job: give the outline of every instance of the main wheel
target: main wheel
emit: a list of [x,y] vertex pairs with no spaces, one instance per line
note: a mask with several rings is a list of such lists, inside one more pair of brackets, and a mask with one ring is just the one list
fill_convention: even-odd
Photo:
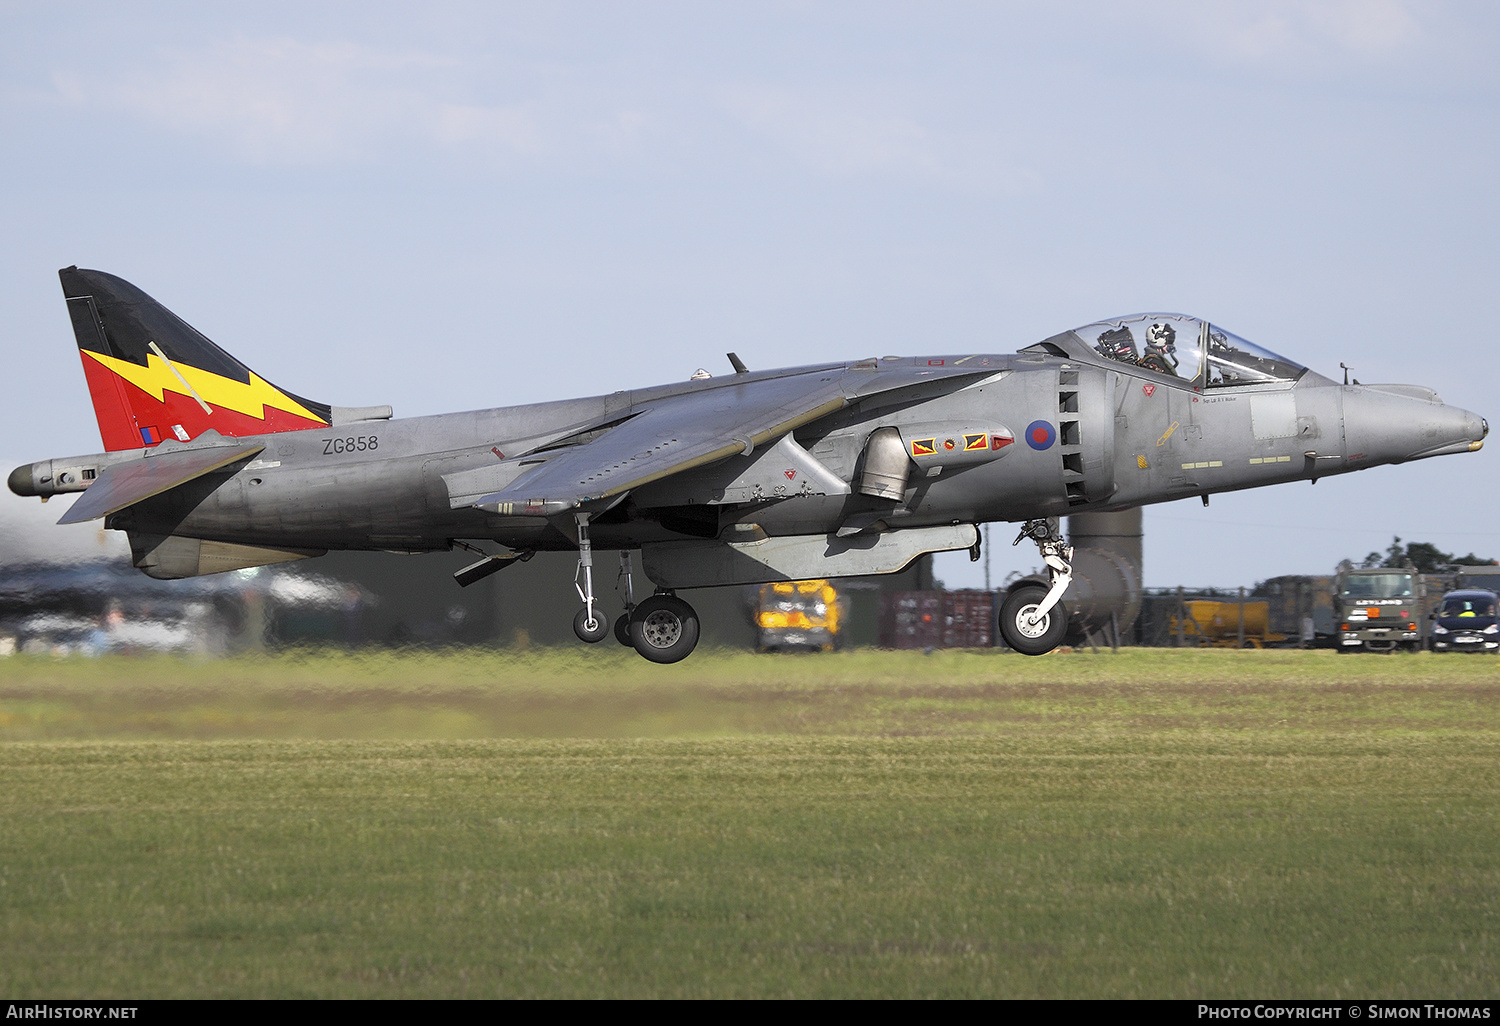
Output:
[[603,614],[596,610],[590,619],[588,608],[579,609],[573,620],[573,629],[577,637],[581,640],[588,643],[597,643],[607,636],[609,629],[608,621]]
[[632,648],[632,642],[630,634],[630,627],[631,613],[627,612],[621,614],[615,621],[613,630],[616,640],[623,646]]
[[1033,584],[1014,589],[1006,598],[999,613],[999,630],[1007,645],[1019,652],[1029,655],[1041,655],[1051,651],[1061,643],[1066,629],[1066,616],[1061,603],[1057,604],[1035,625],[1027,621],[1044,599],[1048,589]]
[[674,596],[656,595],[639,604],[631,615],[629,626],[631,643],[638,653],[648,660],[659,663],[674,663],[687,657],[695,648],[699,635],[699,623],[697,615],[690,605]]

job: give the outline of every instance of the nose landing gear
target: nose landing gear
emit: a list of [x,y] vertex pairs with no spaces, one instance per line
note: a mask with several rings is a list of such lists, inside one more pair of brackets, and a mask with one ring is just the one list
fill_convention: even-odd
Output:
[[1023,585],[1012,590],[1001,607],[998,626],[1005,641],[1010,647],[1023,654],[1040,655],[1055,649],[1064,636],[1067,616],[1059,601],[1072,580],[1071,559],[1074,550],[1062,538],[1057,517],[1026,521],[1012,545],[1029,537],[1036,543],[1050,576],[1050,588],[1044,589],[1038,585]]

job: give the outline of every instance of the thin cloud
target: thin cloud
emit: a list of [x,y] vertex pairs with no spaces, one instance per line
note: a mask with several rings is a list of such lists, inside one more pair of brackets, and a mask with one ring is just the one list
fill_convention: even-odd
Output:
[[459,65],[456,59],[424,53],[382,50],[350,42],[309,43],[293,39],[239,37],[210,45],[201,52],[168,54],[152,67],[108,81],[62,71],[52,78],[58,94],[67,103],[132,114],[166,131],[209,139],[245,159],[264,164],[315,164],[370,158],[399,141],[417,138],[448,145],[474,145],[520,152],[535,151],[539,136],[525,108],[454,103],[441,99],[446,77]]
[[1211,60],[1224,59],[1243,65],[1295,68],[1316,67],[1318,62],[1385,59],[1424,42],[1423,15],[1428,5],[1407,0],[1221,0],[1215,3],[1142,1],[1115,10],[1131,18],[1145,17],[1170,34],[1184,35],[1204,49],[1201,54]]
[[1008,164],[992,133],[955,134],[908,114],[880,107],[878,101],[858,102],[830,96],[759,85],[726,89],[723,100],[726,111],[749,131],[819,174],[835,178],[878,177],[924,181],[942,185],[1016,190],[1031,185],[1037,176],[1020,167]]

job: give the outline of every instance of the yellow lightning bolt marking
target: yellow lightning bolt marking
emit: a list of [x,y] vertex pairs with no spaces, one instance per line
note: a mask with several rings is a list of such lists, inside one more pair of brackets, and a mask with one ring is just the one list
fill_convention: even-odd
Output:
[[248,384],[195,368],[179,362],[169,365],[155,354],[148,354],[146,367],[84,349],[85,354],[159,401],[164,401],[164,391],[168,390],[180,395],[187,395],[172,368],[179,372],[190,388],[213,407],[220,407],[263,420],[267,406],[323,424],[323,418],[311,412],[251,371]]

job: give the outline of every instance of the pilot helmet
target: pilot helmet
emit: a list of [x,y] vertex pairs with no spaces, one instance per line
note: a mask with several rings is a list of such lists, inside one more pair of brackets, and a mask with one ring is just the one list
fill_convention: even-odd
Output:
[[1167,353],[1175,352],[1175,342],[1176,332],[1171,324],[1163,322],[1152,323],[1146,334],[1148,348]]

